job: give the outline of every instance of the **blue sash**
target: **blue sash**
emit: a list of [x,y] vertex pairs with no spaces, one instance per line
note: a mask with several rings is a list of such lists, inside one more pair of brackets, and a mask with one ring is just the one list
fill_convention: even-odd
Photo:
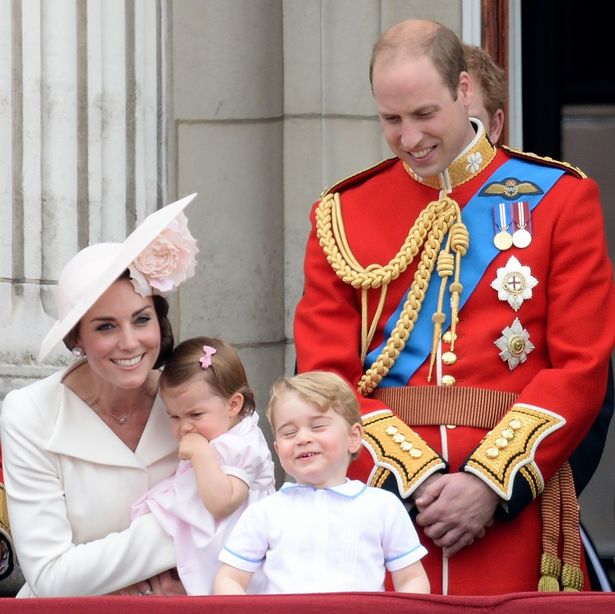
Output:
[[[460,281],[463,286],[459,309],[461,309],[477,286],[489,265],[500,251],[493,245],[493,207],[506,198],[501,194],[485,194],[482,188],[470,200],[462,210],[462,218],[469,232],[470,242],[468,251],[462,259]],[[440,279],[435,268],[424,299],[420,313],[406,345],[387,375],[380,383],[378,387],[404,387],[430,354],[433,340],[433,324],[431,316],[437,309]],[[509,178],[522,178],[540,187],[541,193],[520,195],[513,199],[529,202],[530,212],[539,204],[544,196],[564,173],[564,170],[528,162],[514,157],[498,168],[487,181],[485,185],[496,182],[500,183]],[[367,355],[365,363],[366,369],[373,364],[382,351],[398,321],[408,295],[404,295],[400,303],[385,325],[384,334],[384,341]],[[450,298],[445,298],[443,308],[446,318],[442,330],[446,330],[450,325]]]

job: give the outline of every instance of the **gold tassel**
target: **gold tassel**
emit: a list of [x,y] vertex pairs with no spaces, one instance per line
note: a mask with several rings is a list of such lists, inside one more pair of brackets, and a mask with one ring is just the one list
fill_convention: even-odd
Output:
[[582,591],[585,583],[585,578],[580,565],[581,557],[580,525],[578,501],[577,501],[572,472],[569,463],[565,463],[559,471],[560,487],[562,507],[562,517],[561,526],[563,542],[562,551],[563,566],[560,580],[564,591]]
[[[580,566],[581,550],[579,527],[579,514],[572,473],[569,463],[565,463],[555,475],[546,483],[541,498],[541,509],[543,524],[542,546],[543,550],[540,567],[541,576],[538,586],[538,591],[560,591],[575,592],[583,590],[585,582],[584,574]],[[563,564],[558,555],[560,542]]]
[[538,585],[538,591],[543,592],[559,592],[560,588],[558,579],[560,576],[561,566],[561,562],[557,557],[545,552],[543,552],[541,559],[540,570],[541,576]]
[[456,329],[458,322],[458,315],[460,298],[463,287],[460,281],[461,257],[466,255],[469,245],[469,234],[465,225],[460,220],[451,227],[450,236],[451,248],[455,253],[454,281],[450,286],[449,290],[451,294],[451,339],[450,350],[454,351],[456,336]]
[[561,574],[562,589],[566,592],[578,592],[583,590],[584,586],[584,575],[582,571],[579,567],[574,566],[564,563]]
[[441,280],[438,298],[437,309],[432,316],[432,320],[434,324],[432,342],[432,346],[427,381],[431,382],[433,370],[435,364],[436,354],[442,331],[442,326],[446,318],[443,309],[444,296],[447,280],[454,272],[454,256],[449,252],[450,238],[443,251],[438,254],[437,263],[437,270]]
[[541,498],[541,512],[543,525],[542,532],[542,547],[543,551],[540,564],[540,572],[541,576],[538,585],[538,591],[545,592],[559,592],[560,588],[559,581],[562,563],[558,556],[558,551],[560,524],[560,512],[561,508],[559,475],[555,474],[545,485]]

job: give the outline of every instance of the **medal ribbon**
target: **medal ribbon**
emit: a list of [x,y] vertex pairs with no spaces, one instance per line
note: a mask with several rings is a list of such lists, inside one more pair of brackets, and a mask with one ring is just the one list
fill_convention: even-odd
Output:
[[[462,209],[462,217],[470,236],[470,245],[467,253],[463,258],[460,281],[464,285],[459,307],[460,311],[479,283],[487,267],[500,252],[492,243],[492,225],[494,202],[502,199],[501,194],[479,195],[480,188]],[[425,296],[420,313],[407,343],[389,372],[380,382],[379,387],[405,386],[430,354],[431,350],[433,331],[432,315],[437,309],[439,288],[440,284],[433,276]],[[536,207],[565,171],[561,169],[530,163],[520,159],[512,158],[498,168],[485,183],[503,183],[507,179],[521,177],[539,186],[544,193],[523,195],[530,211]],[[385,324],[383,341],[367,355],[364,367],[368,368],[379,356],[398,321],[406,298],[405,294]],[[450,301],[444,301],[444,310],[446,317],[442,330],[446,330],[450,325]]]
[[495,221],[496,227],[498,231],[504,231],[508,229],[509,223],[507,209],[507,204],[501,201],[493,210]]
[[520,201],[513,204],[513,222],[516,229],[525,229],[529,230],[530,229],[525,227],[529,225],[530,217],[530,211],[528,203],[524,201]]

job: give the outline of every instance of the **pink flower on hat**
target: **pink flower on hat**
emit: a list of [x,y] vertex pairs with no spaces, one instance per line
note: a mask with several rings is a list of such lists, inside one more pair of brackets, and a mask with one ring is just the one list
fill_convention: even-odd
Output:
[[154,294],[166,295],[184,281],[194,275],[196,256],[198,252],[197,243],[189,231],[186,216],[180,212],[175,219],[150,243],[132,263],[129,267],[131,280],[136,291],[143,296]]

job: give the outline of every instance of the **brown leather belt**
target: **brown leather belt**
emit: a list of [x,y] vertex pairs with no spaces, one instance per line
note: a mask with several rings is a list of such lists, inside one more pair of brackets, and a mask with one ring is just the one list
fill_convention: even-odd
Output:
[[495,390],[466,387],[426,386],[409,386],[405,387],[377,388],[371,396],[382,402],[394,411],[397,416],[410,426],[429,425],[445,425],[466,426],[489,429],[494,427],[514,403],[517,397],[516,393]]

